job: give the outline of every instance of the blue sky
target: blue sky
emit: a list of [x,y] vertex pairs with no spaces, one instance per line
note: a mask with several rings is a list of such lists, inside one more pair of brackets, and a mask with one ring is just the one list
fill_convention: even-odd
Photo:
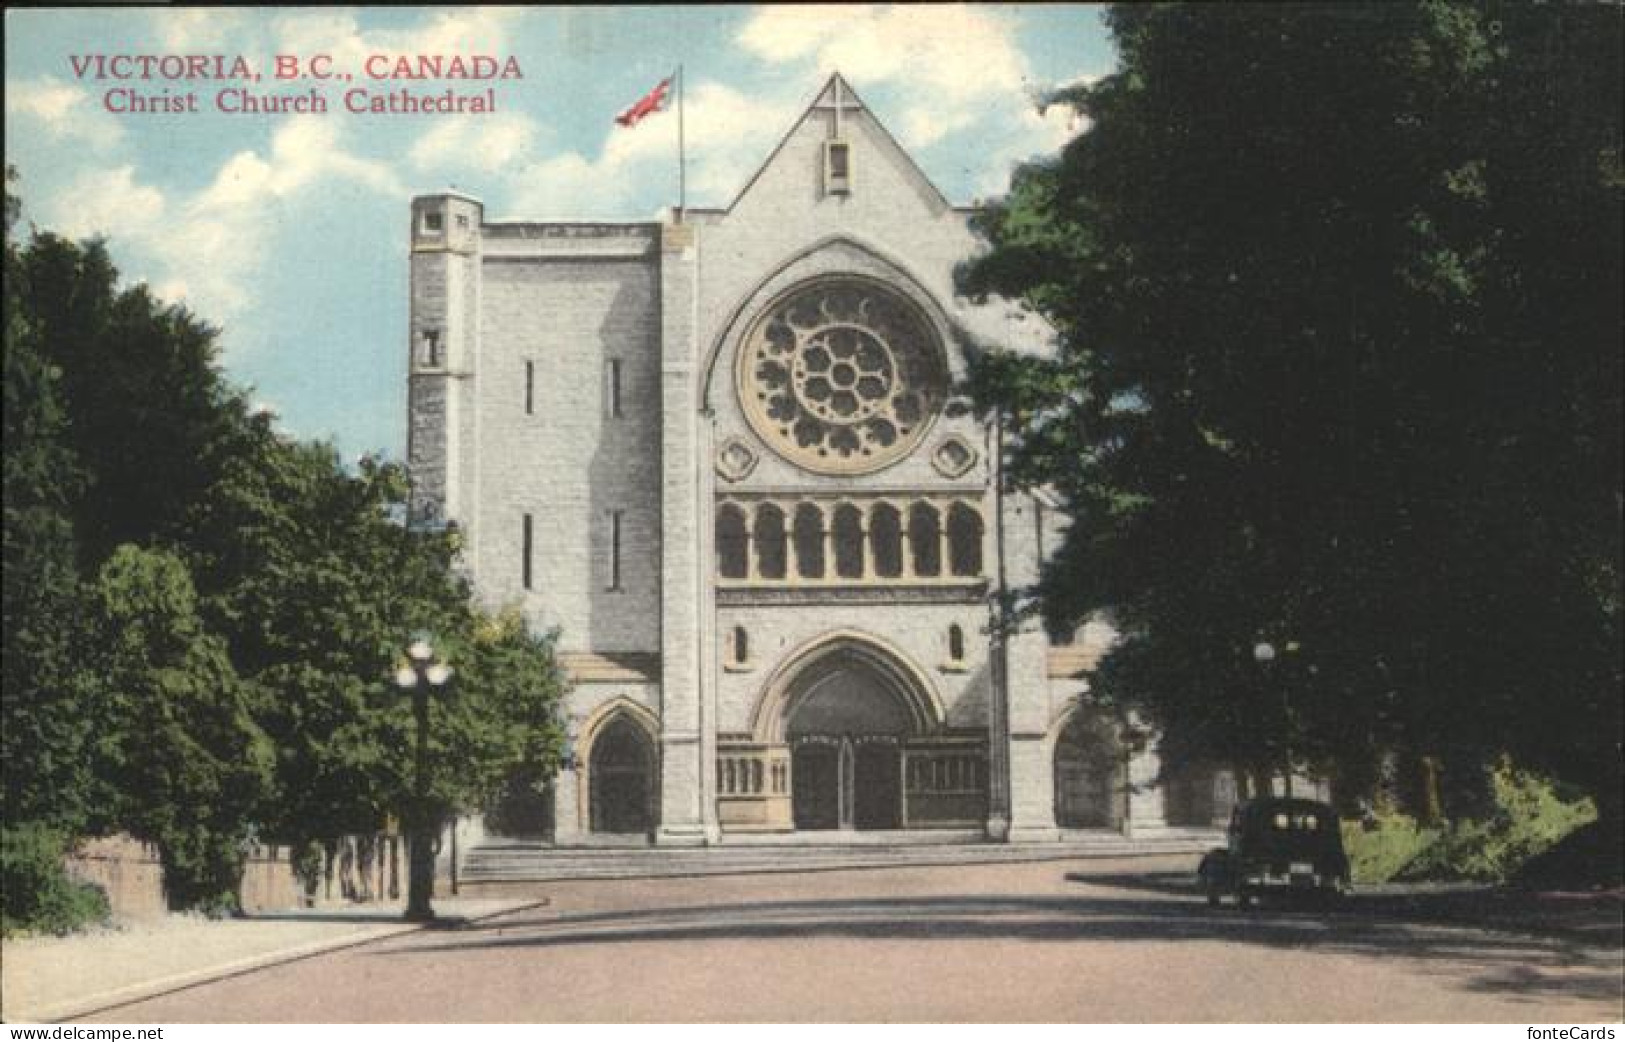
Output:
[[[220,327],[225,370],[275,409],[290,434],[332,439],[347,457],[374,450],[399,459],[404,452],[408,200],[452,186],[485,201],[487,217],[651,219],[676,202],[675,117],[665,112],[628,131],[614,127],[613,117],[681,63],[685,67],[689,205],[727,205],[832,70],[839,69],[951,200],[964,203],[1002,193],[1014,162],[1052,152],[1080,128],[1068,111],[1035,112],[1030,91],[1109,72],[1115,59],[1097,8],[1086,6],[777,7],[9,10],[6,16],[6,156],[19,169],[25,219],[72,237],[106,235],[121,271]],[[361,74],[367,55],[512,55],[524,78],[496,83],[497,111],[491,115],[354,115],[343,110],[344,89],[477,90],[477,84],[367,82]],[[301,94],[310,84],[278,87],[267,74],[276,54],[332,55],[335,68],[356,70],[355,82],[324,86],[327,114],[225,115],[214,111],[214,93],[223,86]],[[97,80],[76,75],[73,55],[241,55],[266,78],[260,84]],[[168,89],[172,95],[197,92],[197,113],[112,114],[103,106],[109,88]]]

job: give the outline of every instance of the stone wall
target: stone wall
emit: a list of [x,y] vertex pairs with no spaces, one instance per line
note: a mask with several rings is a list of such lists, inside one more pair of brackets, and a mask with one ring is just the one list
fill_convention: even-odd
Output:
[[[486,258],[482,278],[482,330],[476,402],[480,453],[478,546],[471,558],[482,598],[492,604],[520,603],[537,631],[561,626],[561,651],[659,651],[661,533],[659,466],[660,391],[657,289],[658,263],[646,235],[615,235],[609,239],[632,255],[584,256],[575,250],[587,238],[521,240],[531,251]],[[531,589],[522,584],[523,518],[532,516]],[[612,515],[620,515],[619,586],[611,572]],[[620,415],[612,415],[608,386],[612,362],[619,362]],[[531,382],[527,411],[527,363]]]
[[[743,666],[730,663],[723,647],[723,666],[718,679],[718,730],[727,733],[748,733],[767,682],[788,658],[839,629],[869,635],[899,651],[932,685],[946,712],[946,725],[951,728],[977,728],[985,726],[990,684],[986,635],[987,607],[979,601],[959,604],[890,604],[854,606],[833,616],[829,605],[780,606],[768,604],[717,608],[717,639],[726,642],[735,626],[744,627],[749,635],[750,658]],[[947,643],[948,627],[959,624],[966,638],[966,659],[951,663]]]
[[[84,841],[64,862],[72,878],[100,887],[107,896],[115,919],[137,920],[161,917],[169,911],[163,888],[162,868],[156,848],[123,835]],[[285,846],[257,847],[245,865],[240,891],[243,911],[249,914],[301,907],[305,902],[304,892],[292,869],[290,848]],[[375,848],[387,856],[372,863],[362,864],[352,851],[341,851],[317,896],[323,902],[347,902],[366,889],[371,900],[388,899],[388,853],[382,845]],[[399,862],[404,873],[404,856]]]

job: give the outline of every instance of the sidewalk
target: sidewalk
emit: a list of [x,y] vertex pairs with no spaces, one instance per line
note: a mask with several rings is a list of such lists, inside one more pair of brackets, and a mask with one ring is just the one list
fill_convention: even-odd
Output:
[[[0,976],[0,1016],[6,1023],[59,1021],[264,967],[425,928],[402,920],[403,903],[339,906],[263,913],[243,919],[214,920],[178,915],[70,937],[44,937],[5,941]],[[436,898],[435,909],[442,925],[479,920],[546,904],[545,899],[494,899]]]

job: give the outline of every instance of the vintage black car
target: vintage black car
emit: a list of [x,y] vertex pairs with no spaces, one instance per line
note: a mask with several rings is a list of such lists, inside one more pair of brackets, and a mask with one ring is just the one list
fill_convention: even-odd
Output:
[[1313,800],[1271,797],[1246,801],[1235,806],[1227,832],[1227,847],[1214,849],[1202,858],[1197,877],[1210,905],[1217,906],[1227,893],[1245,908],[1267,892],[1322,897],[1340,897],[1349,886],[1349,863],[1343,848],[1338,813],[1329,805]]

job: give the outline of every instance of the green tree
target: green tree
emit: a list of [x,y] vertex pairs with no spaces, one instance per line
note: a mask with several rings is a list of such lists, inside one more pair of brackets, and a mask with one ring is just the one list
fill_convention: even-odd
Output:
[[77,686],[78,632],[82,603],[70,506],[82,475],[67,441],[68,416],[62,400],[61,373],[41,351],[37,332],[20,295],[22,254],[12,236],[18,213],[10,188],[16,173],[7,169],[4,319],[3,585],[3,725],[0,729],[0,758],[4,764],[4,817],[8,822],[37,821],[73,831],[86,827],[99,800],[86,744],[101,722],[79,708]]
[[90,573],[119,545],[168,537],[231,458],[231,425],[240,417],[240,394],[218,371],[217,331],[194,318],[186,309],[157,301],[142,284],[122,289],[104,242],[74,243],[48,233],[37,233],[17,264],[19,291],[40,350],[60,376],[60,398],[72,419],[64,436],[84,471],[83,488],[74,496],[74,517],[81,559]]
[[554,653],[556,634],[532,635],[517,608],[494,613],[471,612],[466,630],[445,649],[456,670],[449,693],[435,708],[435,731],[442,739],[430,751],[435,756],[434,777],[438,783],[432,793],[441,814],[487,807],[511,787],[521,786],[540,792],[556,772],[563,750],[563,735],[557,723],[565,682]]
[[270,783],[272,754],[268,739],[252,719],[249,691],[237,676],[222,640],[206,632],[197,613],[196,595],[186,565],[172,553],[126,545],[115,550],[94,582],[88,654],[112,726],[99,736],[97,758],[118,793],[116,824],[158,846],[172,908],[235,909],[246,850]]
[[540,786],[555,768],[561,737],[554,719],[562,686],[549,638],[530,636],[515,616],[488,617],[476,610],[455,566],[456,533],[413,531],[404,524],[405,469],[370,459],[346,469],[331,446],[288,439],[217,371],[217,331],[137,287],[121,289],[105,246],[36,233],[24,247],[7,238],[5,317],[5,733],[7,821],[43,821],[70,835],[124,828],[156,842],[163,853],[167,887],[176,906],[230,904],[245,841],[257,832],[300,844],[374,829],[409,805],[413,713],[390,679],[411,634],[427,629],[453,661],[458,679],[434,709],[435,805],[440,813],[480,806],[508,777]]
[[231,643],[233,661],[267,694],[262,720],[276,744],[278,801],[266,827],[297,846],[379,828],[390,814],[401,815],[411,796],[413,722],[410,701],[393,687],[392,675],[412,634],[428,631],[454,666],[457,679],[432,710],[435,801],[441,812],[479,807],[511,771],[549,777],[556,764],[560,738],[554,717],[562,686],[549,641],[531,637],[515,618],[485,619],[471,607],[469,587],[454,573],[455,534],[410,530],[401,523],[407,487],[403,468],[366,458],[350,473],[329,446],[284,440],[263,417],[249,417],[242,448],[186,520],[185,541],[205,595],[205,613]]
[[[1443,763],[1457,794],[1473,795],[1497,752],[1583,785],[1617,821],[1620,789],[1621,157],[1620,9],[1602,5],[1499,5],[1443,1],[1392,5],[1141,5],[1113,7],[1108,17],[1122,62],[1116,74],[1052,99],[1080,107],[1093,124],[1054,159],[1020,169],[1007,199],[980,220],[994,248],[962,273],[968,293],[1023,298],[1055,324],[1061,352],[1047,363],[988,354],[972,376],[977,401],[1011,419],[1018,479],[1055,485],[1078,520],[1042,585],[1042,603],[1057,626],[1107,611],[1125,637],[1103,667],[1097,691],[1144,708],[1165,728],[1174,753],[1208,751],[1255,772],[1278,766],[1287,747],[1361,792],[1393,754]],[[1261,639],[1287,650],[1265,674],[1249,652]]]

